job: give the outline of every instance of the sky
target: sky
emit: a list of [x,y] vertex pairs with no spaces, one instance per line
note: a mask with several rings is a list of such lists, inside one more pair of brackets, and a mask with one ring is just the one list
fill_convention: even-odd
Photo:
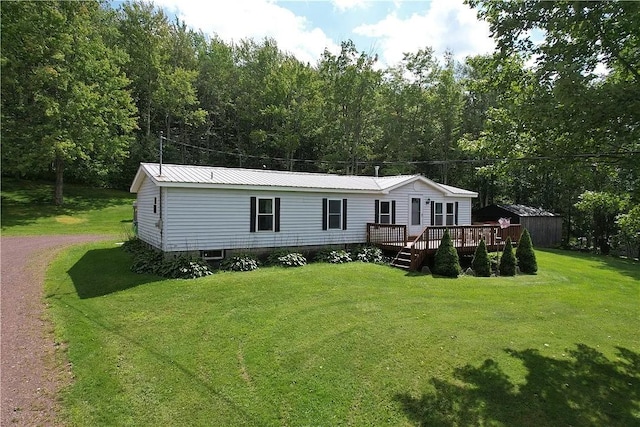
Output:
[[268,37],[275,39],[280,49],[296,56],[299,60],[315,65],[326,48],[334,54],[339,54],[341,41],[352,39],[359,50],[379,57],[378,65],[382,68],[395,65],[401,61],[404,52],[415,52],[426,47],[431,47],[438,58],[442,58],[445,51],[451,51],[456,59],[461,61],[468,56],[493,52],[495,45],[489,35],[488,24],[477,19],[475,10],[471,9],[460,0],[301,0],[297,1],[287,0],[155,0],[153,4],[163,8],[169,16],[177,16],[193,29],[209,35],[215,35],[227,42],[238,41],[245,38],[261,39]]

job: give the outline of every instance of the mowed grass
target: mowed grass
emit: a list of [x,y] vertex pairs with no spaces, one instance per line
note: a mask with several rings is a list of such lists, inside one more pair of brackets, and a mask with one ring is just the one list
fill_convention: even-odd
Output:
[[132,203],[136,196],[124,191],[92,188],[70,184],[64,185],[64,206],[54,206],[52,203],[54,188],[53,184],[47,183],[3,178],[1,191],[2,201],[1,230],[3,235],[97,234],[120,235],[131,232],[133,213]]
[[47,277],[46,292],[58,339],[65,342],[75,381],[63,394],[63,420],[70,425],[258,425],[262,426],[407,425],[513,425],[524,426],[637,425],[640,421],[640,267],[637,263],[572,253],[537,251],[540,273],[534,277],[442,279],[406,273],[389,267],[357,263],[341,265],[315,264],[296,269],[266,268],[247,273],[220,273],[197,280],[168,280],[130,273],[128,255],[112,244],[103,243],[69,249],[52,266]]

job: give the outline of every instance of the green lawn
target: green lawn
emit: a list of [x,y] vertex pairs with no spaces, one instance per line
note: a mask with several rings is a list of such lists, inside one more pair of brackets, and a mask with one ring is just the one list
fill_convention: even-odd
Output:
[[354,263],[343,265],[314,264],[296,269],[266,268],[248,273],[222,273],[196,280],[167,280],[130,273],[128,256],[112,242],[70,248],[53,264],[47,276],[46,291],[59,340],[66,342],[76,381],[63,393],[64,421],[71,425],[364,425],[421,425],[624,426],[640,424],[640,267],[637,263],[571,253],[537,251],[540,274],[510,278],[482,278],[436,279],[382,266]]
[[1,230],[3,235],[81,234],[110,234],[117,235],[130,234],[133,214],[132,203],[135,199],[135,195],[122,191],[91,188],[69,184],[65,184],[65,204],[60,207],[52,206],[53,184],[3,178],[1,193],[2,201]]

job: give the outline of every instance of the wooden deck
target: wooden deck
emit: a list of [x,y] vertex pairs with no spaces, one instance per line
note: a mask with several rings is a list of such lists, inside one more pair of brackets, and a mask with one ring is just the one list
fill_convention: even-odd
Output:
[[425,258],[430,255],[435,254],[439,246],[444,233],[448,229],[453,244],[459,254],[473,254],[481,240],[485,241],[488,251],[497,251],[503,249],[505,240],[510,237],[514,247],[519,240],[521,233],[521,225],[513,225],[503,229],[499,226],[485,225],[453,226],[436,226],[424,228],[420,235],[413,237],[407,236],[407,227],[403,225],[376,224],[367,223],[367,243],[375,245],[384,249],[398,252],[397,260],[402,254],[406,255],[407,267],[413,270],[419,269]]

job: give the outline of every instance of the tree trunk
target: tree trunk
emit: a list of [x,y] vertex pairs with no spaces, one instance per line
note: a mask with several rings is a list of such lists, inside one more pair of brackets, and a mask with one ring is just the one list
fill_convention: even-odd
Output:
[[56,178],[54,196],[54,204],[58,206],[63,205],[63,181],[64,165],[64,161],[61,157],[57,156],[55,160],[55,166]]

